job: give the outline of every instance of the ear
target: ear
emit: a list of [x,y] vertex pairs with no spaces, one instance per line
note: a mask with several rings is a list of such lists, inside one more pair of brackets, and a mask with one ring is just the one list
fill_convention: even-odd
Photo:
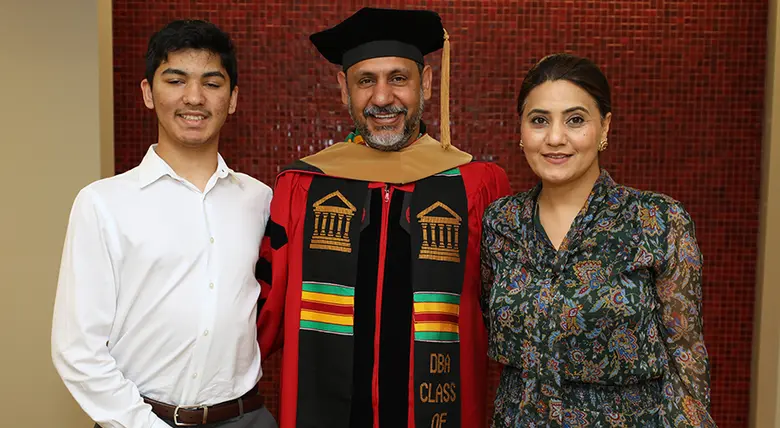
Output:
[[611,119],[612,115],[610,111],[602,120],[602,134],[600,142],[606,139],[607,139],[611,121]]
[[239,90],[238,86],[235,86],[231,94],[228,113],[232,114],[236,111],[237,103],[237,99]]
[[149,109],[154,110],[154,102],[151,84],[150,84],[146,78],[141,81],[141,87],[142,95],[144,102],[145,106]]
[[422,72],[422,85],[424,98],[426,101],[430,99],[432,94],[432,80],[433,78],[432,73],[432,69],[430,65],[425,65]]
[[349,95],[347,83],[347,78],[346,74],[342,71],[337,74],[337,78],[341,91],[341,98],[344,105],[348,105]]

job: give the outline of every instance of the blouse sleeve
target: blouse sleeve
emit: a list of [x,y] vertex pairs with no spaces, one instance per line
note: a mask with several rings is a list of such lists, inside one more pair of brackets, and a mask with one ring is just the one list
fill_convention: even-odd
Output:
[[485,176],[488,184],[485,188],[488,205],[483,214],[482,223],[482,233],[480,241],[480,258],[481,280],[480,304],[485,324],[489,329],[489,320],[488,316],[490,292],[493,283],[495,266],[493,254],[489,248],[496,243],[497,237],[496,231],[493,225],[495,214],[499,206],[503,204],[503,198],[511,194],[511,187],[506,172],[496,164],[488,164],[488,172]]
[[695,236],[694,224],[689,214],[676,202],[667,206],[665,232],[665,253],[658,272],[656,286],[660,304],[660,316],[664,327],[662,332],[669,361],[669,368],[664,384],[664,395],[666,399],[664,415],[667,423],[673,426],[716,427],[709,413],[710,405],[710,371],[708,355],[704,342],[701,307],[702,297],[702,257]]
[[496,238],[495,233],[491,226],[490,217],[490,211],[486,211],[486,214],[483,220],[482,227],[483,226],[480,252],[481,270],[481,283],[480,304],[482,311],[484,321],[486,326],[489,326],[489,318],[488,316],[490,291],[492,287],[494,278],[494,268],[493,257],[490,249],[492,244]]

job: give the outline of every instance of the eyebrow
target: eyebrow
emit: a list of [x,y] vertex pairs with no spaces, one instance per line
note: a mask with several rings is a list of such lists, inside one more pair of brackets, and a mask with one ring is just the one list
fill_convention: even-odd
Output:
[[397,73],[405,74],[409,74],[410,72],[410,70],[408,68],[404,67],[400,67],[392,70],[391,70],[389,74],[399,74]]
[[[563,111],[563,114],[566,114],[571,113],[577,111],[582,111],[588,114],[590,114],[586,107],[580,106],[576,106],[567,109]],[[527,115],[527,116],[531,116],[533,114],[538,114],[549,115],[550,111],[545,110],[541,109],[531,109]]]
[[[400,68],[395,68],[389,71],[387,74],[390,75],[398,74],[399,73],[408,75],[410,72],[408,68],[404,67],[398,67]],[[379,73],[367,70],[357,70],[354,75],[358,77],[371,76],[375,76]]]
[[[173,68],[168,68],[161,73],[161,75],[166,75],[170,74],[182,76],[188,76],[188,73],[182,70]],[[202,74],[201,78],[218,77],[224,79],[226,79],[225,75],[219,71],[211,71]]]
[[217,77],[224,79],[226,79],[225,75],[219,71],[210,71],[212,72],[207,72],[201,75],[202,78]]
[[169,68],[164,70],[161,74],[162,75],[172,74],[175,75],[187,76],[187,73],[183,71],[178,69]]

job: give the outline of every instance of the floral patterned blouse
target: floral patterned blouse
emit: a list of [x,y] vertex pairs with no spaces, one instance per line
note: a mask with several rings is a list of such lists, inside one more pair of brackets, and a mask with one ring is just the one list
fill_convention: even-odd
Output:
[[483,311],[489,330],[489,356],[504,365],[496,400],[492,427],[716,427],[709,413],[710,398],[709,363],[702,333],[701,302],[702,258],[697,244],[692,220],[681,204],[665,195],[632,189],[615,183],[603,169],[584,207],[577,216],[558,251],[554,249],[536,215],[536,200],[542,185],[526,192],[497,200],[485,211],[482,247]]

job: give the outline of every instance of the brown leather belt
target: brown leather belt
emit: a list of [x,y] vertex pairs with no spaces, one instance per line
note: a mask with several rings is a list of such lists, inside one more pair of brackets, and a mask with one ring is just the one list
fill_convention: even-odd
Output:
[[254,388],[240,398],[214,405],[209,406],[191,405],[186,405],[174,406],[150,399],[144,397],[144,401],[151,406],[154,413],[162,419],[171,421],[177,426],[194,426],[198,425],[225,421],[259,409],[264,406],[264,400],[263,396],[259,394],[257,388]]

